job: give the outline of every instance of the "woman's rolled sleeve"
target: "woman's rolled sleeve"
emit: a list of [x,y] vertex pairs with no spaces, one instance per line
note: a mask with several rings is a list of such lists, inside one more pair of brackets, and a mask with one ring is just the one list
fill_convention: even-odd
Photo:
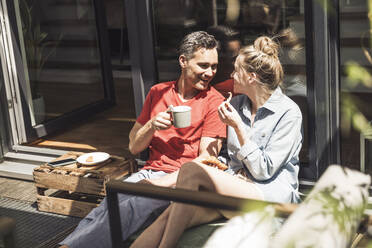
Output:
[[240,150],[237,153],[237,158],[242,161],[246,158],[252,153],[259,149],[259,148],[256,143],[250,140],[248,140],[248,142],[242,146]]

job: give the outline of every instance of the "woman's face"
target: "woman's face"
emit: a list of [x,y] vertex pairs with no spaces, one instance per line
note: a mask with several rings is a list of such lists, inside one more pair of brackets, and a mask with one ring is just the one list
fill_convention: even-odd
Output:
[[234,70],[231,75],[231,76],[234,80],[234,93],[244,93],[247,83],[246,85],[247,74],[240,64],[241,57],[239,56],[238,56],[235,62],[234,66]]

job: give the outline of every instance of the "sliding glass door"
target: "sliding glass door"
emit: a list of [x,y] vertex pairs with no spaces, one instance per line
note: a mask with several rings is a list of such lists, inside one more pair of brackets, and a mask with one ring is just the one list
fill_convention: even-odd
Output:
[[[177,49],[180,42],[187,33],[199,30],[204,30],[213,34],[222,42],[222,48],[219,55],[220,59],[217,74],[212,84],[228,79],[233,69],[232,56],[238,52],[232,48],[238,46],[250,45],[259,35],[281,36],[280,41],[282,45],[281,59],[285,73],[283,88],[288,96],[292,98],[299,106],[303,114],[304,134],[304,142],[300,157],[301,163],[301,177],[315,178],[314,169],[309,167],[308,144],[308,120],[306,64],[306,42],[304,8],[302,1],[265,1],[261,0],[249,1],[224,1],[198,0],[184,1],[160,0],[153,2],[153,8],[155,40],[155,51],[159,81],[176,80],[180,72]],[[236,41],[224,44],[226,39]],[[222,38],[225,31],[226,38]]]
[[22,112],[25,136],[19,138],[19,143],[25,143],[65,127],[77,121],[83,120],[91,115],[112,105],[114,101],[112,78],[107,41],[107,34],[104,7],[101,1],[88,0],[70,1],[53,0],[47,1],[24,0],[7,1],[7,10],[10,26],[8,35],[12,37],[13,56],[17,78],[11,78],[8,84],[18,85],[18,87],[9,87],[18,94],[22,102]]

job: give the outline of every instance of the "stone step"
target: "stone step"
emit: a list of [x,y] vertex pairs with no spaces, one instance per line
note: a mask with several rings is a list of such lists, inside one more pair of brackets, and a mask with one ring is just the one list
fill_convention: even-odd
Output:
[[27,160],[27,162],[3,161],[5,162],[0,163],[0,176],[14,178],[26,180],[33,180],[33,172],[34,168],[38,167],[40,165],[36,165],[30,164]]
[[4,158],[8,160],[24,160],[22,161],[28,160],[33,161],[38,164],[43,163],[49,162],[56,158],[54,157],[56,156],[42,156],[33,154],[29,154],[14,152],[9,152],[5,154]]

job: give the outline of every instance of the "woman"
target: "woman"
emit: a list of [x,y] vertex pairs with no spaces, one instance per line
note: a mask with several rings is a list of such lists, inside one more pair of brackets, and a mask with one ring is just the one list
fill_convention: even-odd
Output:
[[[279,45],[271,38],[264,36],[257,38],[253,45],[243,48],[236,59],[232,76],[234,80],[234,92],[240,94],[232,99],[230,103],[226,101],[219,106],[219,114],[222,121],[228,125],[228,135],[227,142],[229,173],[195,162],[188,163],[182,166],[177,179],[177,187],[186,189],[211,191],[226,195],[276,202],[290,202],[295,203],[299,201],[298,188],[299,154],[302,143],[302,135],[301,130],[302,120],[301,111],[295,103],[283,94],[279,86],[283,80],[283,71],[278,56]],[[228,212],[212,209],[208,209],[196,206],[178,203],[172,203],[154,223],[146,229],[134,243],[131,247],[175,247],[178,239],[186,228],[214,220],[222,216],[230,217]]]

